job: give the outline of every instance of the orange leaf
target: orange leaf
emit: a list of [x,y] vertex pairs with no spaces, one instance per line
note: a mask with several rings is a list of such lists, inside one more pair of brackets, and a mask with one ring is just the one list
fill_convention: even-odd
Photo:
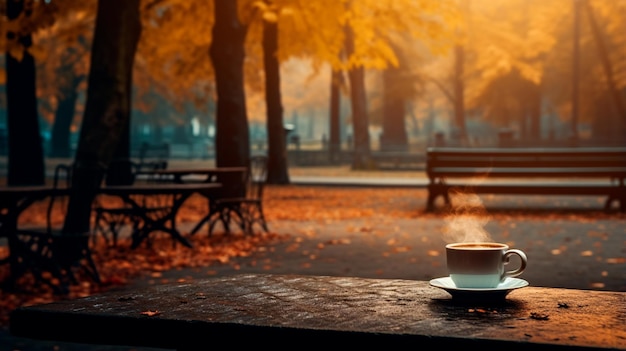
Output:
[[156,316],[160,314],[160,312],[158,311],[153,311],[147,310],[149,311],[144,311],[140,313],[143,315],[145,315],[149,317]]

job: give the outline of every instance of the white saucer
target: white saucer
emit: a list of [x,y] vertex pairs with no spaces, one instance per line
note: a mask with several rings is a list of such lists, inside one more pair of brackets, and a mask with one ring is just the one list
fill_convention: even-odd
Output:
[[453,298],[472,299],[503,299],[507,294],[513,290],[525,287],[530,284],[525,280],[517,278],[512,278],[508,277],[500,284],[494,288],[457,288],[456,286],[450,277],[443,277],[430,280],[430,285],[439,288],[446,290]]

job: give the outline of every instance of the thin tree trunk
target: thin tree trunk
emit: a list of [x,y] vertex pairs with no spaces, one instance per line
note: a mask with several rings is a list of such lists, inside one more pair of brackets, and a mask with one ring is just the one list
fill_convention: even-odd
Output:
[[462,45],[455,45],[455,63],[454,86],[454,104],[455,126],[457,129],[457,133],[458,140],[463,146],[467,141],[467,132],[465,118],[465,106],[464,99],[465,101],[464,90],[464,72],[465,50]]
[[595,19],[593,9],[588,0],[584,0],[583,3],[587,12],[588,18],[598,50],[599,55],[605,72],[607,84],[609,89],[609,91],[621,120],[622,129],[626,129],[626,109],[619,91],[616,85],[614,77],[613,69],[601,31]]
[[[27,51],[32,45],[32,34],[24,34],[11,31],[7,31],[6,74],[7,119],[8,141],[8,174],[7,181],[8,185],[39,185],[44,184],[45,177],[44,156],[42,141],[40,133],[36,94],[36,73],[34,57]],[[8,20],[14,20],[23,15],[28,16],[32,15],[33,0],[9,0],[6,8]],[[22,50],[22,58],[16,58],[10,54],[11,47],[16,48],[15,51]]]
[[[74,119],[76,102],[78,98],[77,88],[84,77],[69,77],[72,83],[60,92],[58,99],[59,103],[55,113],[55,118],[51,133],[50,152],[50,157],[70,157],[71,153],[70,141],[71,131],[71,125]],[[68,74],[74,75],[74,71],[69,71]]]
[[383,111],[382,126],[383,133],[381,137],[381,149],[385,151],[408,151],[408,141],[406,129],[405,114],[405,100],[397,87],[403,85],[399,81],[404,72],[399,67],[390,67],[383,71]]
[[[361,65],[360,67],[352,67],[348,72],[348,76],[350,84],[350,89],[352,116],[352,120],[354,137],[354,149],[352,167],[354,169],[371,169],[369,126],[366,104],[365,81],[364,83],[365,73],[364,69]],[[354,35],[353,30],[350,26],[346,26],[346,56],[349,58],[354,52]]]
[[98,9],[92,49],[86,106],[75,161],[75,168],[71,194],[63,229],[67,233],[81,233],[89,230],[90,224],[91,205],[104,175],[104,171],[112,160],[120,142],[127,135],[130,121],[131,105],[132,70],[136,50],[141,30],[139,11],[140,0],[108,0],[98,2]]
[[333,164],[338,161],[339,153],[341,149],[340,110],[340,96],[341,92],[340,88],[343,77],[342,72],[331,68],[330,91],[331,92],[330,97],[329,140],[329,154],[330,160]]
[[289,184],[289,179],[287,161],[286,138],[283,120],[283,108],[281,100],[280,83],[280,65],[277,57],[278,45],[278,26],[277,22],[263,21],[263,52],[265,76],[265,88],[267,112],[268,154],[268,165],[267,182],[270,184]]
[[536,85],[531,83],[529,86],[528,113],[529,119],[529,137],[531,142],[539,142],[541,138],[541,86]]
[[580,76],[579,78],[580,55],[580,0],[573,0],[573,12],[574,16],[573,25],[573,51],[572,55],[573,59],[572,64],[572,105],[571,128],[570,142],[577,145],[578,138],[579,101],[579,84]]
[[234,166],[246,166],[250,155],[249,129],[246,109],[243,78],[244,43],[247,29],[240,21],[238,17],[238,0],[215,0],[215,21],[212,31],[212,41],[209,52],[214,68],[217,93],[216,135],[215,143],[216,153],[216,163],[217,167]]

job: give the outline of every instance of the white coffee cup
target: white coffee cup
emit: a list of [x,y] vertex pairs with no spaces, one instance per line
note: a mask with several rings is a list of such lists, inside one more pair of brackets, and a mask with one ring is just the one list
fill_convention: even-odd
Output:
[[[500,284],[508,277],[516,277],[522,274],[526,267],[527,263],[527,257],[523,251],[516,249],[510,249],[508,245],[502,243],[486,242],[472,242],[470,243],[453,243],[446,245],[446,251],[447,265],[450,277],[458,288],[495,288]],[[516,255],[520,258],[520,265],[517,269],[511,270],[505,270],[511,256]]]

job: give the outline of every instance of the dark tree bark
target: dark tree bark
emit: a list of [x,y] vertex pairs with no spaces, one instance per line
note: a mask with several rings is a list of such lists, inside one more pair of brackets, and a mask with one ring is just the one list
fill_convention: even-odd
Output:
[[278,45],[278,26],[277,22],[263,21],[263,53],[265,77],[265,93],[267,112],[268,152],[268,166],[267,183],[272,184],[289,184],[288,165],[286,142],[283,120],[283,108],[281,100],[280,83],[280,65],[277,57]]
[[578,142],[578,130],[579,108],[580,104],[579,93],[580,69],[580,0],[573,0],[573,12],[574,16],[573,25],[573,31],[572,74],[572,104],[571,129],[570,141],[575,144]]
[[541,87],[531,82],[529,82],[528,96],[527,107],[527,114],[529,118],[529,123],[528,136],[531,142],[537,142],[541,140]]
[[329,154],[330,160],[334,163],[338,161],[338,155],[341,149],[340,110],[340,99],[341,89],[340,89],[343,79],[342,71],[331,69],[330,104],[329,149]]
[[[36,74],[34,57],[26,50],[32,46],[32,37],[30,32],[14,31],[8,30],[7,35],[6,69],[7,79],[6,85],[7,107],[8,152],[8,174],[7,181],[8,185],[39,185],[44,184],[45,178],[44,155],[42,141],[40,134],[36,94]],[[22,15],[29,17],[32,13],[34,4],[32,0],[8,0],[6,9],[8,20],[14,20]],[[10,55],[10,47],[23,49],[23,55],[20,59]]]
[[617,112],[621,119],[622,132],[626,132],[626,107],[622,99],[621,93],[617,86],[615,81],[613,65],[610,60],[608,51],[604,41],[602,32],[595,18],[594,12],[592,7],[588,0],[583,0],[582,3],[586,11],[589,22],[597,48],[598,52],[606,78],[607,83],[610,95],[616,108]]
[[63,230],[67,234],[82,233],[89,230],[90,224],[91,205],[104,175],[102,171],[109,166],[121,142],[129,133],[131,106],[132,69],[136,50],[141,30],[139,11],[140,0],[107,0],[98,2],[98,9],[91,58],[87,99],[77,152],[75,158],[75,167],[72,188]]
[[212,31],[212,41],[209,52],[214,67],[217,92],[216,136],[215,142],[216,154],[216,163],[217,167],[236,166],[246,166],[250,155],[249,129],[246,110],[243,77],[244,43],[247,29],[240,21],[238,17],[238,2],[234,0],[215,0],[215,21]]
[[[354,169],[367,169],[371,168],[369,126],[366,104],[366,98],[364,76],[365,76],[364,67],[352,67],[348,72],[349,77],[352,115],[352,120],[354,136],[354,149],[352,167]],[[346,52],[348,58],[354,53],[354,35],[353,30],[350,26],[346,26]]]
[[457,129],[457,135],[458,140],[461,144],[465,144],[467,141],[467,133],[465,115],[464,76],[465,48],[461,45],[455,45],[455,62],[454,85],[454,105],[455,125]]
[[400,84],[401,78],[407,74],[398,67],[390,67],[383,71],[383,110],[382,127],[383,133],[381,137],[381,150],[386,151],[404,151],[408,150],[408,139],[406,130],[405,113],[405,99],[400,90],[404,88],[404,84]]
[[71,153],[70,143],[71,127],[74,118],[76,102],[78,98],[78,86],[85,77],[75,75],[71,70],[65,73],[72,76],[67,79],[71,81],[70,85],[63,88],[58,95],[59,104],[55,113],[55,118],[51,133],[50,152],[50,157],[69,157]]

